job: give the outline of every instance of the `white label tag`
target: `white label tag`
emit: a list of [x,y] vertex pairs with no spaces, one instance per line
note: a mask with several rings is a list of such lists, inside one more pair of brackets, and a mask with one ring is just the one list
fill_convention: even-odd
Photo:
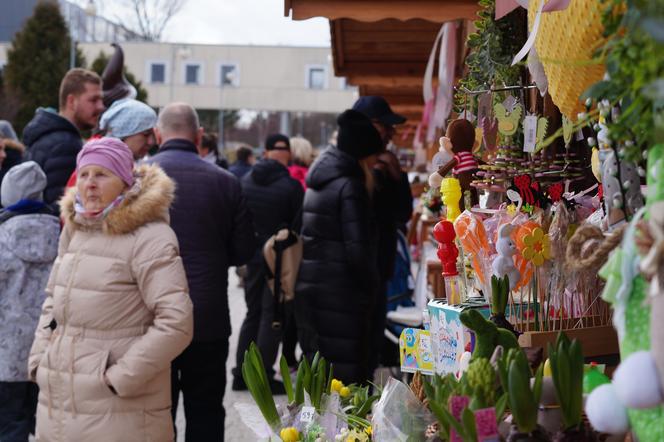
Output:
[[584,139],[584,135],[582,130],[578,130],[576,133],[576,141],[583,141]]
[[523,124],[524,132],[524,143],[523,152],[534,152],[537,140],[537,124],[538,118],[534,115],[530,115],[525,117]]
[[487,93],[480,96],[478,100],[478,104],[477,119],[478,124],[481,124],[484,117],[490,117],[491,107],[491,94]]
[[300,421],[303,423],[309,423],[313,422],[314,417],[315,413],[315,407],[306,406],[302,408],[300,415]]

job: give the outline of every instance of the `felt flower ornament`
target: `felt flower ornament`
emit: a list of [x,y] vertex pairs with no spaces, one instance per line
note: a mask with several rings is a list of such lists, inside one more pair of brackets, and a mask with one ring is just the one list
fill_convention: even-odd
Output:
[[543,230],[539,226],[523,237],[523,242],[525,246],[521,252],[523,257],[527,260],[531,262],[536,266],[542,266],[545,260],[551,259],[550,244],[550,239],[548,234],[544,234]]

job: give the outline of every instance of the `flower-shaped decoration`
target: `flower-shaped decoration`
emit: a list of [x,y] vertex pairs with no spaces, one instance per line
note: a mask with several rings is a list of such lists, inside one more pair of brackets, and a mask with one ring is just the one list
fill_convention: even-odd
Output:
[[550,239],[548,234],[544,234],[543,230],[539,226],[538,228],[533,229],[531,233],[524,236],[523,238],[523,242],[525,246],[521,252],[523,257],[527,260],[531,262],[536,266],[541,266],[545,260],[551,259],[550,246]]

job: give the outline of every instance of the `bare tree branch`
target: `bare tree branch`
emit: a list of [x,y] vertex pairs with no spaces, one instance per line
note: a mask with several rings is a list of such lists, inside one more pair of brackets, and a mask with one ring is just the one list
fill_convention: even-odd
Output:
[[188,0],[121,0],[125,10],[124,18],[124,26],[133,31],[147,41],[157,41],[161,40],[163,33],[171,19],[183,8]]

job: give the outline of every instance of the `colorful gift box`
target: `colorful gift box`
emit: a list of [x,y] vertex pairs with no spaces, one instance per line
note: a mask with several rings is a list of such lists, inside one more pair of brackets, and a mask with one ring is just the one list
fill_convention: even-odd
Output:
[[473,332],[462,325],[459,316],[465,310],[473,308],[478,310],[488,319],[490,315],[490,308],[483,298],[478,302],[470,298],[468,302],[456,305],[449,305],[443,300],[431,300],[428,304],[428,308],[430,320],[430,331],[434,362],[434,372],[443,375],[450,373],[457,375],[459,371],[462,356],[465,351],[473,352],[475,344],[475,337]]

